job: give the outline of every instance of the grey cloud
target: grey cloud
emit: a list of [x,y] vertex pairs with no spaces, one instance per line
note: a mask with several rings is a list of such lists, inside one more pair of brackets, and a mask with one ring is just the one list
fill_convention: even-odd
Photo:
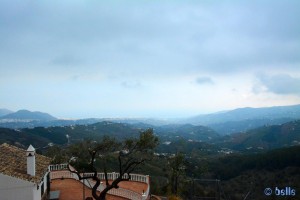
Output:
[[199,77],[196,79],[196,83],[200,85],[209,84],[214,84],[214,81],[209,77]]
[[37,58],[40,60],[38,65],[51,63],[59,67],[79,64],[77,57],[67,56],[52,58],[56,55],[78,55],[92,67],[101,65],[101,69],[114,72],[125,70],[130,71],[134,74],[144,74],[145,70],[149,75],[177,73],[209,72],[216,73],[247,71],[254,68],[258,69],[263,65],[268,69],[278,68],[277,64],[283,64],[288,68],[297,69],[295,63],[300,63],[300,46],[299,1],[292,1],[281,3],[277,1],[265,1],[237,2],[225,1],[221,3],[193,1],[177,1],[166,3],[159,1],[135,1],[131,3],[119,1],[114,2],[92,1],[66,1],[57,3],[53,1],[28,1],[24,0],[15,5],[6,1],[0,2],[0,15],[4,22],[0,27],[0,32],[3,39],[0,43],[0,59],[4,64],[8,63],[7,58],[11,60],[22,60],[19,65],[24,64],[31,67]]
[[[265,87],[269,92],[273,92],[273,93],[286,95],[287,94],[293,94],[300,95],[300,77],[293,77],[287,74],[279,74],[277,75],[271,76],[263,75],[259,75],[259,80],[263,87]],[[255,87],[257,88],[254,88],[254,92],[261,92],[263,88],[259,87]]]

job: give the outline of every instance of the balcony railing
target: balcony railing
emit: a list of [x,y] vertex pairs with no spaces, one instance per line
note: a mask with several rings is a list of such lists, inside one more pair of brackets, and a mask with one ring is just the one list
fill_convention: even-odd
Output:
[[[134,181],[138,182],[145,183],[148,185],[147,189],[144,193],[140,193],[126,189],[122,188],[114,189],[109,190],[108,194],[109,194],[126,198],[134,200],[145,200],[148,198],[150,190],[149,177],[148,175],[134,174],[130,174],[130,181]],[[50,174],[50,178],[51,180],[55,179],[68,178],[72,179],[79,180],[77,174],[73,173],[68,170],[67,164],[59,164],[55,165],[51,165],[49,166]],[[108,179],[113,181],[113,180],[117,179],[120,175],[121,174],[113,172],[111,173],[107,173]],[[90,188],[95,184],[94,182],[87,179],[85,180],[81,180],[81,182]],[[105,176],[104,173],[98,173],[97,175],[100,180],[105,180]],[[96,189],[101,192],[105,187],[102,182],[98,188]],[[93,175],[93,173],[84,173],[84,176],[88,176]],[[128,178],[128,174],[124,174],[122,178]]]

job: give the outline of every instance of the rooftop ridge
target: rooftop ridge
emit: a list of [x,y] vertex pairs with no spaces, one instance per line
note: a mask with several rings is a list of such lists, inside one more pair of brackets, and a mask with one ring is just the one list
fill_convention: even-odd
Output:
[[36,154],[36,175],[34,176],[27,174],[26,150],[6,143],[4,143],[0,145],[0,173],[6,175],[24,180],[29,182],[40,183],[44,175],[48,170],[48,166],[50,165],[51,161],[51,159],[45,156],[38,154]]

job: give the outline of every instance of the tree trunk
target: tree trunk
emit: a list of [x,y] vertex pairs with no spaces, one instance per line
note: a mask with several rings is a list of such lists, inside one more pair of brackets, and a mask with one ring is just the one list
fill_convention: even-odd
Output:
[[107,192],[103,193],[105,192],[101,192],[99,198],[96,199],[99,200],[105,200],[106,198],[106,196]]
[[174,176],[175,178],[174,172],[171,177],[171,190],[172,194],[175,194],[175,183]]
[[175,179],[175,194],[177,197],[178,184],[178,176],[176,176]]

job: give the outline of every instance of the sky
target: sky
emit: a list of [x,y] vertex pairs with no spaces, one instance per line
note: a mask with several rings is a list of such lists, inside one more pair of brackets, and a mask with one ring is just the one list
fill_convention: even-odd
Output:
[[185,117],[244,107],[261,107],[300,104],[300,1],[296,0],[211,1],[201,0],[140,0],[136,1],[64,0],[0,0],[0,107],[16,111],[20,109],[47,112],[59,118],[116,117],[139,117],[170,118]]

